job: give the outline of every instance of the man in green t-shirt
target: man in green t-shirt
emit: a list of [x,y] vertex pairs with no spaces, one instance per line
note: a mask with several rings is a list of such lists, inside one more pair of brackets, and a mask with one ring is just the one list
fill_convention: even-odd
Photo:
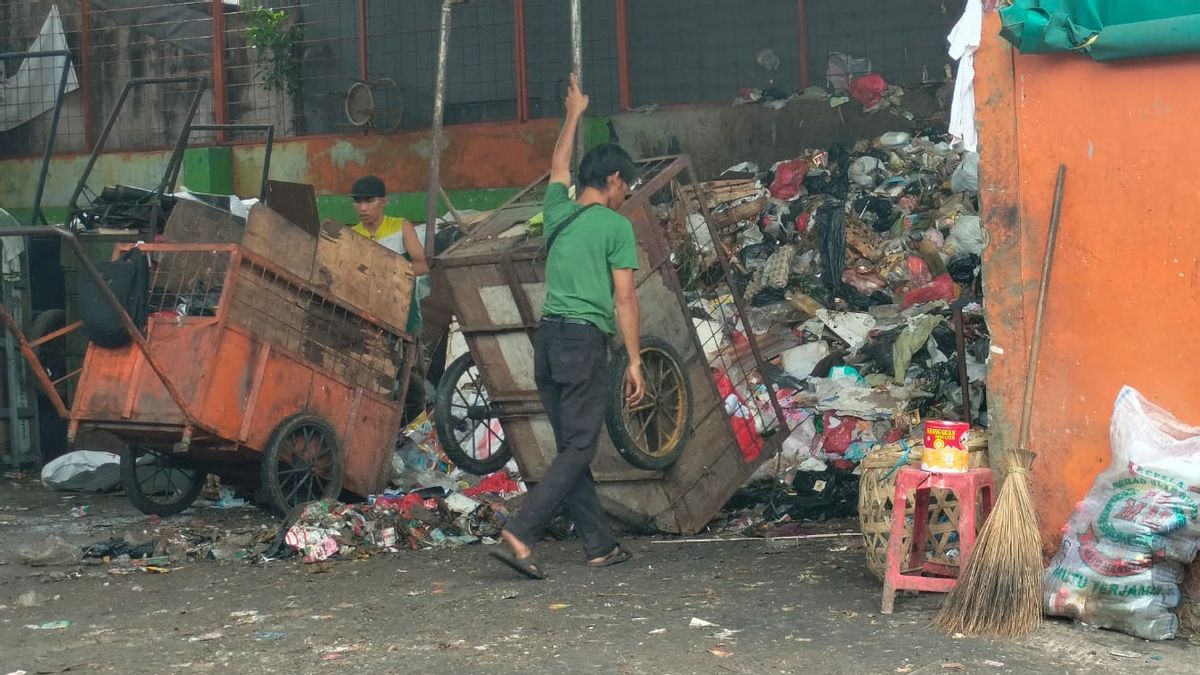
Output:
[[624,378],[625,400],[635,405],[645,393],[639,346],[639,308],[633,275],[638,266],[638,247],[631,222],[617,212],[626,199],[637,170],[630,156],[616,144],[593,148],[581,161],[578,177],[579,201],[570,200],[567,187],[576,129],[589,101],[571,76],[566,101],[566,119],[554,151],[544,213],[544,229],[548,251],[546,270],[547,295],[542,320],[534,336],[535,374],[539,394],[556,437],[558,454],[501,535],[508,547],[493,555],[526,576],[540,579],[546,576],[534,560],[531,546],[540,540],[556,509],[565,502],[591,566],[600,567],[628,561],[630,553],[618,544],[599,500],[590,468],[605,415],[609,383],[608,344],[619,328],[630,360]]

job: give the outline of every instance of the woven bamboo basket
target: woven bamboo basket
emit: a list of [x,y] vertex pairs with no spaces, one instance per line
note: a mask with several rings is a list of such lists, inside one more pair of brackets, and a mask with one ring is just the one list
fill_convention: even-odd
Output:
[[[892,524],[892,511],[896,477],[900,468],[906,465],[919,466],[922,455],[922,441],[908,440],[907,449],[900,443],[885,446],[872,452],[860,463],[859,503],[858,507],[860,526],[863,536],[867,567],[878,578],[882,580],[886,566],[886,558]],[[926,560],[946,565],[957,565],[957,543],[958,509],[953,493],[943,490],[933,490],[930,497],[928,534],[926,544]],[[969,445],[972,468],[987,467],[987,434],[973,431]],[[911,522],[906,522],[901,550],[908,550],[912,527]],[[913,497],[908,494],[906,514],[910,519],[913,512]]]

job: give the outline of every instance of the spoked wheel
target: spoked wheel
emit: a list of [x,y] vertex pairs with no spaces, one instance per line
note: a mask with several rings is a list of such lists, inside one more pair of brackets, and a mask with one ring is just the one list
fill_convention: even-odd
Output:
[[646,388],[645,396],[637,405],[627,406],[624,399],[624,374],[628,364],[628,356],[623,350],[614,361],[612,371],[613,375],[608,408],[607,425],[613,443],[627,461],[637,467],[649,470],[661,470],[670,466],[677,460],[685,446],[691,431],[692,393],[680,356],[670,344],[656,337],[642,337],[641,350]]
[[178,514],[193,504],[203,487],[207,475],[203,472],[181,468],[172,464],[166,455],[138,446],[133,446],[121,453],[120,474],[123,488],[131,503],[143,513],[165,517]]
[[443,449],[456,466],[469,473],[481,476],[493,473],[504,467],[511,458],[511,452],[499,423],[499,419],[491,404],[477,367],[469,353],[456,358],[445,370],[437,390],[435,419],[439,440]]
[[289,418],[280,424],[273,433],[264,454],[261,472],[262,486],[272,505],[279,513],[286,514],[300,504],[325,498],[337,498],[343,486],[344,476],[344,463],[342,450],[333,427],[320,416],[304,413]]

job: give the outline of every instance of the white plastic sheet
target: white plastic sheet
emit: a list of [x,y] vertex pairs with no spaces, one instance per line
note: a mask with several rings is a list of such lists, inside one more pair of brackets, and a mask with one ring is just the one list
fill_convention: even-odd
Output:
[[[0,132],[11,130],[54,108],[63,65],[64,57],[25,58],[14,75],[0,82]],[[69,49],[67,43],[57,5],[53,5],[38,35],[29,47],[28,51],[56,51]],[[69,71],[65,94],[80,88],[73,66]]]

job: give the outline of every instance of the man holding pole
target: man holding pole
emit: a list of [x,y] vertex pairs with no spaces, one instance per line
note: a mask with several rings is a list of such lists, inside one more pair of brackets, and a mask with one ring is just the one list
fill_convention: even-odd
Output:
[[558,507],[565,503],[582,543],[590,566],[601,567],[628,561],[631,554],[618,544],[598,497],[590,468],[604,421],[609,383],[608,346],[618,327],[630,359],[624,378],[625,399],[632,405],[645,395],[639,344],[640,311],[633,281],[639,255],[632,224],[618,213],[637,174],[632,158],[618,146],[607,143],[585,154],[578,171],[579,200],[572,202],[567,191],[576,130],[589,102],[572,74],[565,103],[566,119],[554,150],[544,213],[544,231],[548,253],[546,269],[547,295],[541,324],[534,334],[535,374],[539,394],[555,434],[558,454],[501,535],[507,547],[492,555],[528,578],[541,579],[547,576],[534,560],[532,546],[538,542]]

